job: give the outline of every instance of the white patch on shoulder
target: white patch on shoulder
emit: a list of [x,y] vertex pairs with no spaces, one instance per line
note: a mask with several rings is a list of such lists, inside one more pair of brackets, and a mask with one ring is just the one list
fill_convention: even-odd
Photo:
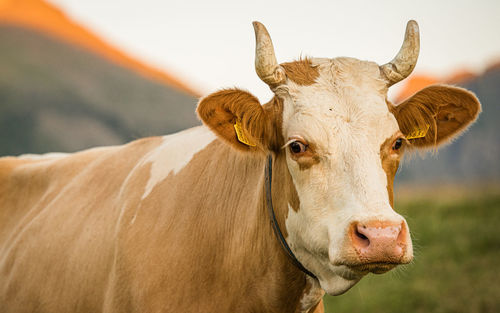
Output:
[[69,153],[64,153],[52,152],[54,153],[36,154],[26,154],[20,155],[16,158],[25,159],[39,160],[52,159],[61,158],[69,155]]
[[318,304],[323,297],[325,292],[321,287],[317,280],[308,276],[306,278],[309,285],[310,283],[310,288],[307,293],[303,294],[300,300],[300,308],[299,312],[303,313],[307,313],[313,307]]
[[145,156],[140,165],[142,166],[151,162],[150,176],[141,199],[145,199],[151,192],[156,185],[162,181],[172,172],[176,174],[189,163],[195,154],[203,149],[216,139],[216,135],[204,126],[199,126],[174,134],[163,137],[163,143]]

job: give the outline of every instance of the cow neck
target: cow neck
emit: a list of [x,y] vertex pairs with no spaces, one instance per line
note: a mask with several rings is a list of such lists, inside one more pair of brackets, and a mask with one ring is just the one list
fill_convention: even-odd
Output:
[[273,158],[270,153],[267,158],[267,161],[265,169],[265,191],[267,208],[269,216],[274,233],[280,244],[283,249],[293,264],[299,269],[303,272],[311,277],[316,279],[315,275],[304,267],[298,259],[297,259],[287,243],[282,233],[278,224],[273,206],[272,197],[272,170]]

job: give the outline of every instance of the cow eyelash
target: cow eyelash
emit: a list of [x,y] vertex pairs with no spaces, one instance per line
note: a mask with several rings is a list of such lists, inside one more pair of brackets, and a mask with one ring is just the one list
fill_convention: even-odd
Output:
[[299,142],[306,146],[308,146],[308,145],[304,139],[300,137],[296,136],[294,136],[285,143],[281,148],[282,149],[284,149],[294,142]]
[[301,138],[291,138],[282,148],[290,147],[289,148],[291,153],[296,155],[301,154],[307,151],[308,147],[308,144],[304,142],[305,141]]

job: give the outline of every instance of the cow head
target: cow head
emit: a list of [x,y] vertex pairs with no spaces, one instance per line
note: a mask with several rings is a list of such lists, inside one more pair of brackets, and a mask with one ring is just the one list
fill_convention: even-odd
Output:
[[[383,273],[400,264],[411,262],[413,255],[410,233],[405,219],[393,210],[393,180],[404,152],[408,150],[434,148],[454,138],[473,122],[480,111],[480,104],[473,94],[461,88],[443,85],[436,85],[423,89],[399,105],[393,105],[387,99],[388,87],[410,75],[415,66],[419,49],[419,36],[417,22],[409,21],[404,42],[395,58],[385,65],[349,58],[308,58],[289,63],[277,64],[269,34],[262,24],[255,22],[256,46],[256,70],[258,75],[275,93],[273,100],[263,106],[249,93],[238,89],[222,90],[200,100],[198,111],[200,118],[224,140],[240,151],[252,153],[272,153],[284,162],[299,200],[289,199],[286,220],[287,241],[301,263],[318,277],[321,286],[328,294],[339,294],[346,291],[368,272]],[[238,139],[234,124],[238,125],[246,139]]]

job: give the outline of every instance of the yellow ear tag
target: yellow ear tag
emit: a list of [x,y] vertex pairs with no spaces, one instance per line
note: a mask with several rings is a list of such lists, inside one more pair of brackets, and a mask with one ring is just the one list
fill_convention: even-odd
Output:
[[239,141],[244,144],[250,146],[254,147],[256,145],[250,142],[243,132],[243,131],[240,119],[239,121],[238,119],[234,125],[238,140]]
[[417,128],[409,134],[406,137],[407,140],[421,138],[425,137],[431,125],[427,124],[425,129]]

